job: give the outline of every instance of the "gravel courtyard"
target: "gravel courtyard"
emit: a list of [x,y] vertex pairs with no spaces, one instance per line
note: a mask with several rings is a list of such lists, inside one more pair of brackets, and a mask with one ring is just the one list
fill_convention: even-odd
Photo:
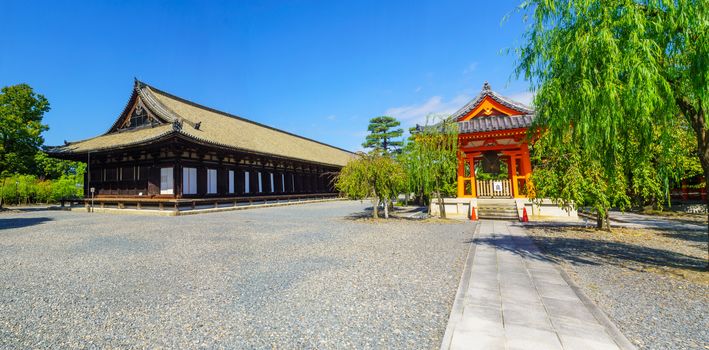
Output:
[[593,229],[565,227],[531,227],[527,232],[550,260],[559,262],[575,280],[589,297],[612,319],[628,339],[641,349],[669,350],[674,349],[709,349],[709,274],[707,267],[707,237],[706,228],[691,230],[664,229],[622,228],[617,227],[610,233]]
[[438,348],[443,335],[474,226],[467,222],[449,223],[406,220],[374,221],[354,218],[368,204],[344,201],[177,217],[153,217],[52,211],[0,214],[0,348],[68,348],[143,347],[292,348]]

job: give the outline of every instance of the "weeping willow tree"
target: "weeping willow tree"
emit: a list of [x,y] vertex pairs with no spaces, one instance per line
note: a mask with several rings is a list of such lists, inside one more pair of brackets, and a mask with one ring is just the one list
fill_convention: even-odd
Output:
[[448,118],[443,118],[435,116],[429,116],[426,125],[413,133],[402,154],[399,159],[406,170],[409,191],[416,193],[428,202],[432,198],[436,198],[442,218],[446,217],[443,197],[455,193],[456,187],[456,178],[458,143],[458,133],[457,124]]
[[[680,119],[690,126],[696,138],[698,154],[707,181],[709,181],[709,133],[707,111],[709,104],[708,86],[709,82],[709,1],[676,0],[667,2],[656,0],[528,0],[519,7],[530,22],[525,37],[525,44],[518,49],[519,59],[516,73],[529,81],[535,94],[536,117],[533,127],[536,135],[543,135],[545,146],[540,147],[550,152],[565,151],[582,167],[569,167],[569,173],[584,178],[585,186],[599,188],[610,186],[606,191],[627,190],[629,185],[635,193],[657,193],[654,180],[632,182],[629,176],[641,177],[649,172],[665,178],[660,181],[666,192],[667,178],[672,172],[670,161],[655,161],[658,155],[669,160],[673,151],[673,135]],[[593,204],[601,217],[607,215],[605,208],[625,199],[603,199]],[[555,194],[564,200],[578,199],[561,184]]]
[[696,147],[688,147],[689,140],[693,140],[688,127],[682,120],[675,120],[679,123],[675,133],[669,135],[670,141],[665,150],[659,142],[651,142],[649,161],[634,156],[639,153],[637,141],[626,142],[615,156],[614,172],[607,171],[608,165],[603,163],[594,153],[571,142],[571,131],[565,137],[565,142],[559,143],[552,142],[550,133],[542,132],[534,142],[532,156],[535,167],[532,177],[533,189],[529,195],[537,200],[550,197],[563,207],[591,207],[597,214],[597,228],[611,230],[607,212],[613,207],[624,210],[649,203],[659,207],[669,199],[667,191],[668,181],[676,181],[686,176],[695,174],[698,163],[696,156]]
[[392,201],[402,190],[405,178],[404,171],[400,164],[392,158],[388,156],[377,154],[368,154],[360,153],[358,158],[349,162],[340,172],[335,181],[335,185],[337,189],[351,199],[364,200],[362,199],[371,198],[373,205],[373,218],[379,218],[379,205],[384,204],[384,214],[385,218],[389,218],[389,208]]

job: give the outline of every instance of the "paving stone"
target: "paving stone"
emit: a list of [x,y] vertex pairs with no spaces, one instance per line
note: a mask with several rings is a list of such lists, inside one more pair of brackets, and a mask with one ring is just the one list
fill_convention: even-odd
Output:
[[553,328],[560,334],[585,337],[592,339],[609,338],[608,334],[606,332],[604,327],[599,324],[595,323],[584,322],[572,319],[550,317]]
[[486,289],[497,291],[499,290],[499,282],[496,280],[477,279],[473,276],[470,281],[469,288],[473,288]]
[[483,334],[487,336],[493,337],[497,337],[504,338],[504,328],[502,322],[496,321],[492,321],[468,315],[461,320],[456,327],[456,332],[468,331],[475,332],[479,334]]
[[574,336],[566,334],[561,334],[560,337],[564,350],[620,350],[617,345],[609,336],[594,338],[579,336]]
[[500,306],[495,307],[476,305],[465,306],[463,313],[463,317],[467,319],[477,319],[499,323],[502,323],[502,311]]
[[465,305],[477,305],[488,306],[501,307],[501,297],[499,292],[485,289],[479,289],[473,292],[469,289],[465,297]]
[[558,299],[565,300],[579,300],[579,299],[575,292],[569,287],[571,286],[552,283],[541,281],[537,281],[539,282],[535,283],[536,287],[539,292],[540,296],[548,298]]
[[491,336],[479,331],[464,331],[456,331],[453,336],[450,348],[452,350],[471,350],[476,349],[505,350],[505,338],[501,336]]
[[597,323],[596,319],[580,300],[564,300],[542,297],[542,301],[547,309],[550,317],[557,318],[563,318],[583,322],[587,322],[593,324]]
[[498,280],[498,274],[497,272],[483,271],[478,270],[472,275],[475,280],[480,280],[493,281],[497,282]]
[[567,286],[568,286],[568,283],[559,275],[560,276],[546,275],[541,276],[539,275],[532,275],[532,280],[533,280],[535,284],[543,283],[560,285]]
[[528,305],[518,304],[505,304],[503,307],[503,314],[505,326],[510,325],[517,325],[546,330],[554,330],[545,309],[541,306],[537,307]]
[[537,303],[541,302],[540,296],[537,293],[535,289],[529,288],[519,289],[521,288],[507,288],[499,290],[502,297],[503,304],[508,302],[529,303]]
[[542,330],[534,328],[514,325],[505,326],[505,336],[507,348],[509,350],[563,350],[562,346],[555,332],[548,330]]

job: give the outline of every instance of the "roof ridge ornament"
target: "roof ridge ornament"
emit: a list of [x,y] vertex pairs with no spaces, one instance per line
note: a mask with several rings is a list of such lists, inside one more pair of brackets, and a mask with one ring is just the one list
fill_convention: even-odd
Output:
[[172,125],[174,131],[181,131],[182,127],[182,122],[181,120],[176,118],[173,122]]
[[490,92],[491,90],[490,83],[489,85],[488,81],[485,81],[483,85],[482,90],[484,92]]

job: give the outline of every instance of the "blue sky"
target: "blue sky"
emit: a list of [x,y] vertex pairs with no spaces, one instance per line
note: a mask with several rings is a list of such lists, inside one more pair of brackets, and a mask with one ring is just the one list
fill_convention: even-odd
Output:
[[526,83],[513,78],[514,55],[501,52],[520,45],[524,27],[519,14],[503,23],[502,18],[513,11],[520,1],[280,1],[166,1],[43,2],[1,1],[0,7],[0,86],[27,83],[50,100],[52,109],[44,118],[51,129],[44,135],[48,146],[95,136],[105,132],[124,107],[130,94],[134,77],[183,98],[288,131],[351,150],[360,150],[369,119],[385,113],[399,118],[405,128],[424,120],[428,113],[451,113],[463,105],[479,91],[484,81],[489,81],[494,90],[526,103],[531,99]]

